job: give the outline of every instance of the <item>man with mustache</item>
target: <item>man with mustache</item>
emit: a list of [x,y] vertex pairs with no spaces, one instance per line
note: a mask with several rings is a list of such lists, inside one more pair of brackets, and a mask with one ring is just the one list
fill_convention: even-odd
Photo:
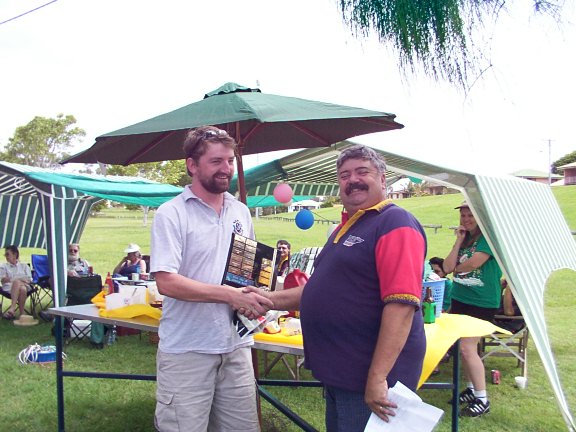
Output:
[[337,171],[341,197],[347,216],[331,235],[314,263],[314,272],[305,286],[265,294],[274,302],[274,309],[281,310],[300,309],[304,341],[305,365],[324,386],[327,432],[362,432],[372,412],[387,422],[397,406],[388,399],[388,389],[398,381],[415,391],[421,372],[426,345],[420,302],[424,261],[426,253],[426,238],[422,227],[412,215],[386,199],[385,162],[372,148],[364,146],[355,146],[342,151],[337,161]]
[[189,131],[183,146],[187,170],[193,182],[178,196],[159,207],[154,219],[151,241],[151,271],[155,276],[159,292],[164,295],[163,310],[159,328],[160,340],[157,355],[157,382],[155,424],[158,431],[213,431],[237,430],[257,432],[259,428],[256,404],[256,388],[251,359],[252,337],[241,339],[232,323],[233,312],[241,307],[263,315],[272,305],[271,301],[256,293],[245,293],[240,289],[221,285],[231,239],[233,233],[254,239],[254,231],[249,209],[227,192],[234,170],[235,140],[224,131],[210,125]]

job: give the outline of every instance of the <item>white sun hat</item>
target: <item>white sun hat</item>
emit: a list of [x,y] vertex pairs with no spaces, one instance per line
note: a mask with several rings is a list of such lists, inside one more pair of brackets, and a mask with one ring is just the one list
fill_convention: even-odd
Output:
[[139,245],[130,243],[132,244],[127,245],[129,246],[124,250],[125,253],[129,253],[136,252],[140,251],[140,249]]

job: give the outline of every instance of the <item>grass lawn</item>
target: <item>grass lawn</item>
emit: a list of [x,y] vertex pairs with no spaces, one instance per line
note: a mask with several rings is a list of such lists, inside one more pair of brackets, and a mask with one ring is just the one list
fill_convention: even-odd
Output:
[[[21,365],[17,359],[18,353],[31,343],[53,344],[49,323],[33,327],[17,327],[1,319],[0,324],[0,386],[4,405],[0,415],[0,429],[36,431],[57,429],[55,365]],[[479,419],[461,419],[460,431],[541,431],[566,430],[550,385],[534,346],[530,340],[529,351],[529,383],[525,391],[514,388],[514,378],[520,370],[512,358],[488,358],[485,369],[500,369],[502,377],[502,384],[487,386],[493,407],[491,414]],[[65,378],[66,428],[70,431],[153,431],[154,383],[120,380],[70,378]],[[573,316],[576,305],[576,272],[563,270],[551,276],[545,296],[545,315],[558,370],[571,408],[576,406],[576,389],[571,383],[576,382],[576,343],[570,335],[576,332]],[[97,272],[104,274],[112,269],[124,255],[123,250],[130,242],[137,242],[146,254],[149,250],[149,226],[143,226],[141,213],[114,209],[105,212],[105,217],[90,218],[81,242],[81,256],[89,260]],[[148,335],[124,336],[114,345],[101,350],[93,350],[86,340],[67,346],[65,367],[70,370],[105,371],[146,374],[154,374],[156,346],[149,343]],[[396,203],[414,213],[423,224],[443,224],[436,235],[433,229],[428,229],[428,256],[445,256],[455,238],[449,226],[457,224],[458,216],[453,208],[463,200],[461,195],[405,199]],[[261,218],[255,221],[258,240],[274,245],[277,239],[284,238],[291,242],[293,252],[308,246],[318,246],[325,242],[329,225],[317,224],[304,232],[290,222],[280,222]],[[270,388],[269,391],[320,430],[324,430],[323,412],[324,408],[320,390],[312,388]],[[553,189],[571,229],[576,230],[576,186]],[[266,402],[262,401],[264,424],[263,431],[299,431]],[[438,430],[450,431],[449,391],[427,390],[419,392],[423,399],[445,410],[446,414]],[[339,208],[318,210],[318,215],[327,219],[339,219]],[[441,366],[441,373],[434,380],[445,381],[450,379],[451,364]],[[289,378],[281,363],[272,370],[271,378]],[[28,262],[31,253],[44,253],[40,250],[23,249],[22,260]],[[311,376],[304,370],[304,379]]]

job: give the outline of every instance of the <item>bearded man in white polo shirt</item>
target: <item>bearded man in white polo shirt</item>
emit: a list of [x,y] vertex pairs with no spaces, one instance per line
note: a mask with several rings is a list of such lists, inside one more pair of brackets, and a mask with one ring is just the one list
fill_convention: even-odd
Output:
[[224,131],[210,125],[189,131],[183,146],[188,174],[192,177],[192,183],[179,195],[159,208],[154,219],[151,243],[151,271],[155,276],[159,292],[165,296],[159,331],[160,339],[157,356],[157,400],[155,422],[158,431],[259,431],[256,403],[256,386],[251,360],[252,337],[240,339],[232,323],[233,312],[241,307],[262,315],[273,306],[271,301],[256,293],[243,293],[241,289],[221,285],[231,239],[233,233],[254,239],[254,231],[249,209],[227,192],[234,172],[234,154],[237,142]]

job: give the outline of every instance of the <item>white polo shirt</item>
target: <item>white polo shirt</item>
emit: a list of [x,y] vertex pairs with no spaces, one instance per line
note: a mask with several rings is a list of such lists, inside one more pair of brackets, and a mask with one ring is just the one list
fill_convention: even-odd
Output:
[[[160,206],[154,218],[151,240],[151,272],[163,271],[182,275],[188,278],[207,283],[220,284],[224,273],[232,232],[254,239],[254,232],[251,216],[247,207],[228,193],[224,193],[224,203],[220,216],[192,192],[189,186],[180,195]],[[252,345],[252,338],[240,339],[232,323],[233,310],[228,304],[191,302],[165,297],[159,329],[160,342],[159,349],[167,353],[177,353],[190,352],[219,354],[230,352],[241,346]]]

